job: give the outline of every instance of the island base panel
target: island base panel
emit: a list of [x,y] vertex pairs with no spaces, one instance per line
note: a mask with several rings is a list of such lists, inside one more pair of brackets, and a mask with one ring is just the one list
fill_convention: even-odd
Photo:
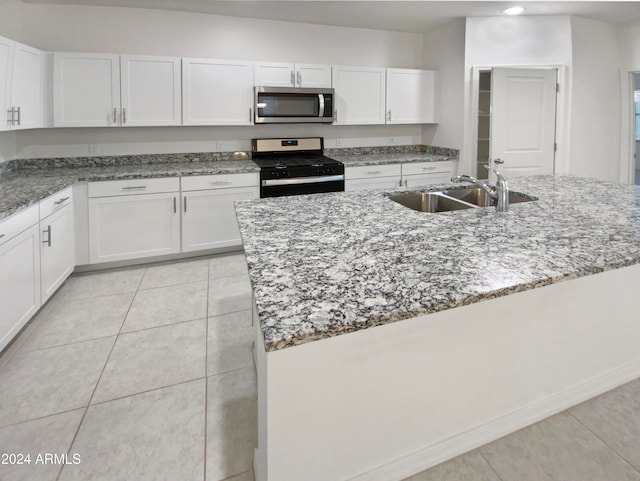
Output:
[[635,308],[640,275],[640,264],[547,286],[436,313],[266,353],[259,325],[256,346],[259,407],[259,442],[255,460],[256,481],[380,481],[400,480],[556,413],[640,376],[640,324]]

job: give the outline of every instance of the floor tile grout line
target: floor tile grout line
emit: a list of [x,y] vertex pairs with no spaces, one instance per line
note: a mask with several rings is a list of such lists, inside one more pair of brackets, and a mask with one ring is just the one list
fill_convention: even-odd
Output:
[[[503,478],[502,478],[494,467],[485,456],[481,451],[482,446],[476,449],[476,450],[481,457],[500,481],[503,481]],[[489,444],[491,443],[486,443]]]
[[[88,401],[70,444],[66,454],[71,455],[71,451],[76,441],[77,437],[86,417],[88,410],[92,406],[91,402],[100,383],[113,352],[122,328],[130,311],[136,296],[138,290],[137,288],[135,293],[131,300],[127,311],[124,316],[119,330],[113,341],[111,348],[96,382],[88,400]],[[59,481],[66,465],[62,465],[57,477],[55,481]],[[144,271],[138,283],[138,288],[140,285],[144,276]]]
[[203,450],[204,448],[203,457],[203,481],[206,481],[207,475],[207,449],[208,427],[208,367],[209,333],[209,301],[211,280],[210,279],[210,273],[211,267],[210,262],[207,265],[207,284],[205,330],[205,357],[204,361],[205,377],[204,408],[204,437]]
[[565,410],[571,417],[592,434],[617,456],[621,459],[635,471],[640,475],[640,469],[628,460],[620,453],[607,442],[603,439],[596,433],[586,424],[573,414],[570,409]]

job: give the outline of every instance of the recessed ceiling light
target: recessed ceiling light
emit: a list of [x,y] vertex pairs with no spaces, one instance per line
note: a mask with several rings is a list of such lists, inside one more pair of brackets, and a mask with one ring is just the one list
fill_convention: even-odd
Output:
[[518,15],[524,12],[524,8],[519,6],[514,6],[516,7],[511,7],[504,10],[503,13],[504,13],[508,15]]

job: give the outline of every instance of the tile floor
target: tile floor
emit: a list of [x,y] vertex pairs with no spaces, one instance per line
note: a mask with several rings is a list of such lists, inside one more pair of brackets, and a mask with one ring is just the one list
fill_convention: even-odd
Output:
[[[0,481],[79,481],[253,481],[252,458],[257,436],[256,382],[251,347],[250,289],[243,255],[236,253],[169,263],[72,275],[0,359],[0,453],[31,453],[32,465],[0,465]],[[405,481],[640,481],[640,379],[410,478]],[[34,464],[37,454],[68,453],[68,464]],[[79,455],[80,463],[75,465],[73,455]]]

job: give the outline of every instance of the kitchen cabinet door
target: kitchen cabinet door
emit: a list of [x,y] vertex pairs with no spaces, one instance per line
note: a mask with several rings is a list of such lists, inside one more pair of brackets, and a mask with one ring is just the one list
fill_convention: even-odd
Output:
[[259,189],[257,185],[244,187],[183,192],[182,235],[183,252],[223,247],[236,246],[241,246],[242,243],[235,213],[234,202],[238,200],[251,200],[259,197]]
[[178,192],[162,193],[89,198],[89,263],[98,263],[177,253],[180,251],[180,218]]
[[43,73],[43,53],[39,50],[16,42],[13,57],[13,67],[11,85],[11,100],[10,104],[15,110],[13,129],[25,129],[42,127],[43,107],[42,99],[43,87],[42,81]]
[[183,125],[252,125],[253,87],[253,66],[252,62],[202,59],[183,59],[182,63],[183,85]]
[[41,254],[41,294],[42,302],[46,301],[67,278],[73,272],[75,265],[75,235],[74,212],[72,189],[69,188],[40,202],[41,216],[46,215],[40,222],[41,240],[40,244]]
[[374,189],[399,189],[400,181],[399,177],[378,177],[376,178],[369,178],[359,179],[345,180],[345,191],[371,190]]
[[386,92],[387,124],[437,123],[438,99],[438,72],[427,70],[403,69],[386,69]]
[[334,105],[336,119],[334,125],[354,125],[385,124],[385,69],[360,67],[334,67],[332,76],[336,99]]
[[277,63],[271,62],[261,62],[255,64],[254,68],[255,80],[255,84],[259,86],[289,87],[316,88],[330,88],[332,83],[331,72],[331,65],[305,64]]
[[345,167],[345,190],[349,191],[388,188],[397,188],[400,186],[401,174],[401,164],[388,164],[384,165],[374,165]]
[[53,89],[54,106],[53,111],[55,127],[98,127],[117,126],[121,123],[119,119],[120,99],[120,78],[119,55],[102,54],[54,53],[53,68],[54,72]]
[[0,131],[11,128],[10,113],[10,89],[11,71],[13,48],[13,41],[2,37],[0,37],[0,113],[1,117],[0,126]]
[[40,284],[39,232],[36,213],[36,223],[19,234],[5,241],[4,235],[3,224],[0,224],[0,297],[2,301],[0,305],[0,351],[6,346],[41,306]]
[[121,95],[121,125],[126,126],[150,126],[181,125],[181,64],[179,58],[138,56],[122,55],[120,59]]

